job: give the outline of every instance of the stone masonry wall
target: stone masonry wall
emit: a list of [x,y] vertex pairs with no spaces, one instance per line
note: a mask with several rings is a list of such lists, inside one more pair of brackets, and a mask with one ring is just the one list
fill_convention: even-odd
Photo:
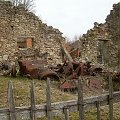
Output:
[[94,27],[92,29],[88,30],[86,34],[83,34],[83,35],[80,39],[82,45],[81,46],[81,50],[82,48],[81,52],[81,56],[82,58],[80,59],[87,61],[89,61],[96,64],[97,62],[98,64],[98,58],[99,60],[98,56],[100,56],[99,44],[100,46],[101,42],[97,39],[108,39],[108,30],[106,26],[106,24],[99,24],[95,22],[94,25]]
[[[115,70],[120,70],[120,1],[118,4],[114,4],[113,6],[113,10],[111,10],[109,15],[107,16],[106,21],[104,24],[101,24],[95,23],[94,27],[92,29],[88,30],[87,34],[84,34],[81,39],[82,45],[82,59],[84,59],[90,61],[94,63],[96,63],[100,62],[99,60],[100,54],[102,58],[101,63],[106,64],[106,63]],[[105,41],[105,39],[107,40],[108,38],[108,41]],[[100,38],[101,40],[101,41],[99,40]],[[101,54],[100,52],[101,50]]]
[[90,61],[94,63],[98,63],[99,62],[105,64],[109,64],[109,66],[118,70],[119,69],[120,71],[120,1],[118,4],[114,4],[113,6],[113,10],[111,10],[109,15],[107,16],[106,21],[105,23],[101,24],[95,23],[93,28],[87,31],[87,33],[83,35],[81,39],[80,39],[82,43],[82,59]]
[[110,64],[117,69],[119,69],[120,71],[120,1],[118,4],[114,4],[113,6],[113,10],[111,10],[109,15],[108,15],[106,19],[106,23],[108,24],[108,27],[110,31],[111,42],[110,43],[110,54],[111,62]]
[[[39,59],[45,59],[47,54],[47,56],[48,62],[51,64],[57,64],[62,62],[61,43],[65,42],[64,41],[64,37],[63,39],[62,34],[58,29],[53,28],[52,26],[48,26],[42,22],[39,18],[32,13],[25,10],[23,6],[14,7],[10,2],[4,2],[0,1],[0,61],[2,61],[4,55],[9,56],[9,59],[15,61],[13,60],[21,58],[28,59],[34,58]],[[33,47],[31,48],[18,48],[17,41],[21,38],[26,38],[29,37],[33,39]]]

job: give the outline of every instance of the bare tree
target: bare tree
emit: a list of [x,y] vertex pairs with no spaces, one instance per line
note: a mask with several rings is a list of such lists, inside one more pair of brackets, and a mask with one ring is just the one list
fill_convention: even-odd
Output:
[[14,6],[16,6],[23,5],[25,9],[30,10],[30,11],[33,10],[34,6],[34,0],[10,0]]

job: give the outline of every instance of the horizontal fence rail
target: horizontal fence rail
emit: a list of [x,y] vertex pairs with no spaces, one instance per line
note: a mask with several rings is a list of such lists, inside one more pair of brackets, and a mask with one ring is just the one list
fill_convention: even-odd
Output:
[[[51,103],[50,110],[51,108],[52,114],[53,115],[59,115],[64,113],[65,111],[65,113],[69,110],[70,112],[74,112],[78,111],[78,100],[72,100],[68,101],[62,102]],[[92,106],[94,107],[98,106],[100,103],[100,106],[108,105],[109,103],[109,92],[108,94],[104,94],[100,96],[97,96],[85,98],[83,99],[84,109],[85,109]],[[31,119],[31,106],[27,106],[25,107],[15,107],[15,111],[17,120],[26,120]],[[47,115],[47,104],[42,104],[44,105],[37,105],[32,107],[32,110],[34,107],[35,111],[33,112],[35,112],[35,116],[38,118],[43,117]],[[10,110],[8,109],[0,109],[0,120],[9,120],[10,112]],[[114,92],[113,95],[113,99],[114,103],[120,102],[120,91],[116,92]],[[97,102],[97,105],[96,104]],[[66,117],[67,119],[67,116]]]

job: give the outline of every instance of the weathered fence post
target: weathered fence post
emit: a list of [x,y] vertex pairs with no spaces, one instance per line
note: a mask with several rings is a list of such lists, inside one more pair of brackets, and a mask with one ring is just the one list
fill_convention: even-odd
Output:
[[82,81],[82,77],[79,77],[78,82],[78,104],[79,116],[80,120],[83,120],[84,118],[84,107],[83,94],[83,88]]
[[46,98],[47,106],[46,104],[47,116],[48,120],[52,120],[52,116],[51,105],[51,96],[50,83],[50,78],[47,78],[47,82],[46,91]]
[[9,118],[11,120],[16,120],[16,116],[15,107],[15,102],[14,97],[13,86],[12,81],[9,81],[8,84],[8,102],[10,115]]
[[36,120],[36,114],[35,116],[36,109],[35,104],[35,100],[34,87],[34,81],[31,81],[30,92],[31,108],[30,115],[31,120]]
[[100,102],[98,101],[96,101],[97,113],[97,120],[101,120],[100,115]]
[[66,106],[63,110],[65,116],[65,120],[69,120],[69,110]]
[[110,120],[113,120],[113,88],[112,77],[109,73],[109,114]]

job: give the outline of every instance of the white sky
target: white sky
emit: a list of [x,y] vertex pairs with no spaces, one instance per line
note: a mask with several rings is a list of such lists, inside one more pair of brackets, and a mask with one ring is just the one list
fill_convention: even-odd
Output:
[[104,23],[105,21],[106,16],[110,13],[110,9],[111,10],[114,3],[116,3],[120,2],[120,0],[36,0],[35,4],[35,8],[36,14],[37,15],[41,18],[43,22],[49,24],[47,25],[52,26],[59,29],[63,34],[63,36],[65,36],[71,39],[72,40],[76,34],[78,36],[83,34],[87,32],[87,30],[93,27],[93,23],[96,22],[100,23]]

